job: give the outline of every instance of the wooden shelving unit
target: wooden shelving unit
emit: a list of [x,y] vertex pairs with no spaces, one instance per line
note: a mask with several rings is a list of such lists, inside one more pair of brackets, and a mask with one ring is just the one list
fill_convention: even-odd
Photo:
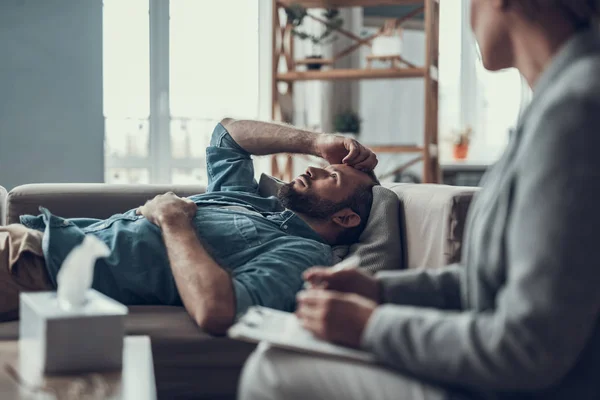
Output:
[[277,80],[287,82],[314,80],[335,80],[374,79],[397,78],[409,78],[424,77],[426,71],[422,68],[390,68],[388,69],[336,69],[316,71],[287,72],[278,74]]
[[382,5],[416,5],[423,4],[423,0],[280,0],[279,3],[286,6],[294,4],[300,4],[307,8],[332,8],[355,7],[375,6]]
[[423,147],[416,146],[402,145],[378,145],[374,146],[368,146],[376,153],[421,153],[424,151]]
[[[293,95],[294,82],[317,80],[353,80],[423,78],[425,89],[425,128],[423,134],[423,146],[402,145],[370,146],[376,153],[399,153],[416,154],[417,156],[392,171],[388,171],[383,177],[396,174],[415,164],[423,162],[423,182],[428,183],[438,183],[441,179],[438,157],[438,82],[439,26],[439,0],[273,0],[273,29],[272,42],[273,48],[272,71],[272,117],[275,121],[280,117],[279,92],[278,83],[283,82],[287,83],[287,94]],[[281,21],[279,10],[293,4],[299,4],[306,8],[329,8],[362,7],[388,5],[412,5],[419,6],[399,20],[398,25],[418,15],[424,15],[426,57],[425,66],[415,66],[411,64],[407,66],[388,68],[346,69],[335,69],[335,60],[345,56],[363,46],[370,46],[373,39],[382,34],[383,30],[376,34],[365,38],[361,38],[343,29],[339,29],[338,33],[353,39],[356,43],[334,56],[332,60],[327,60],[327,69],[312,71],[300,70],[308,60],[296,62],[294,58],[294,38],[292,34],[292,25],[286,21]],[[272,174],[284,180],[292,180],[293,164],[293,157],[287,156],[283,169],[279,164],[275,155],[272,159]],[[285,59],[286,71],[279,71],[280,59]],[[368,146],[368,131],[361,140]],[[318,21],[319,17],[310,16]]]

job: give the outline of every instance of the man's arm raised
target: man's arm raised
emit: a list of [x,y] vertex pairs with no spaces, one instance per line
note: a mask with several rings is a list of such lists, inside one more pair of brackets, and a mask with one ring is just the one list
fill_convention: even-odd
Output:
[[377,158],[372,151],[355,140],[344,136],[329,134],[320,134],[299,129],[288,125],[247,120],[237,120],[226,118],[221,123],[238,145],[248,152],[255,155],[264,155],[282,153],[293,153],[314,155],[325,159],[331,164],[340,164],[344,163],[359,169],[369,171],[374,169],[377,164]]

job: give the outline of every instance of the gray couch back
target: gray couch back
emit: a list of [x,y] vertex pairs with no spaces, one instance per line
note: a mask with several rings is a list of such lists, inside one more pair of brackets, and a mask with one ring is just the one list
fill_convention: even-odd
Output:
[[102,184],[30,184],[14,188],[8,195],[7,206],[7,223],[18,223],[20,215],[28,214],[38,215],[40,206],[48,208],[53,214],[68,218],[83,217],[103,219],[139,206],[157,195],[171,191],[181,196],[189,196],[204,193],[205,188],[198,185],[124,185]]
[[[398,245],[402,246],[406,255],[405,264],[408,268],[430,267],[439,267],[461,261],[462,245],[468,210],[477,189],[439,185],[390,184],[384,185],[394,191],[400,199],[401,212],[402,238],[398,238]],[[181,196],[187,196],[203,193],[206,188],[195,185],[120,185],[98,184],[31,184],[15,188],[8,195],[6,205],[7,223],[19,223],[19,215],[28,214],[38,215],[40,205],[48,208],[55,214],[67,218],[84,217],[105,219],[114,214],[138,207],[156,195],[171,191]]]

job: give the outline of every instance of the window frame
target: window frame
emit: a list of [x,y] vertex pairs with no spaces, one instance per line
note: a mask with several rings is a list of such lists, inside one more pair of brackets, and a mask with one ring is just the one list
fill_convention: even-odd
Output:
[[[170,0],[148,0],[149,14],[149,39],[150,55],[149,59],[150,75],[149,83],[150,91],[150,104],[148,120],[148,152],[146,157],[129,155],[117,156],[105,153],[105,161],[104,170],[106,179],[108,171],[112,169],[147,169],[150,184],[168,184],[172,182],[172,174],[174,170],[179,169],[191,170],[205,167],[205,157],[199,157],[189,156],[185,158],[173,158],[171,140],[171,122],[182,119],[171,116],[170,107],[170,52],[169,48],[170,34]],[[270,1],[255,0],[258,8],[259,18],[257,38],[259,51],[259,81],[257,118],[263,120],[270,120],[271,96],[271,35],[272,5]]]
[[[470,19],[470,0],[461,0],[461,42],[460,47],[461,53],[460,66],[461,70],[460,81],[460,120],[462,128],[472,127],[475,132],[481,132],[481,137],[477,138],[479,144],[489,150],[488,144],[492,139],[485,120],[486,110],[484,103],[484,88],[477,72],[479,60],[475,39],[471,30]],[[527,108],[532,96],[532,92],[525,80],[519,74],[520,82],[520,91],[514,95],[519,97],[519,110],[515,118],[514,123],[506,132],[506,143],[511,131],[515,129],[523,112]],[[492,165],[496,160],[491,158],[487,159],[484,155],[484,158],[475,160],[477,162],[483,162]]]

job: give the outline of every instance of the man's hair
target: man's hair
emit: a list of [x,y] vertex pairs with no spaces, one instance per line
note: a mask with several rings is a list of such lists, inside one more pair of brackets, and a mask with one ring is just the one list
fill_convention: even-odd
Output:
[[337,244],[348,245],[358,242],[359,239],[367,224],[373,204],[373,187],[381,184],[373,172],[367,172],[367,173],[371,179],[371,183],[361,185],[340,205],[340,209],[349,208],[359,216],[361,220],[360,224],[356,227],[347,229],[338,236]]

